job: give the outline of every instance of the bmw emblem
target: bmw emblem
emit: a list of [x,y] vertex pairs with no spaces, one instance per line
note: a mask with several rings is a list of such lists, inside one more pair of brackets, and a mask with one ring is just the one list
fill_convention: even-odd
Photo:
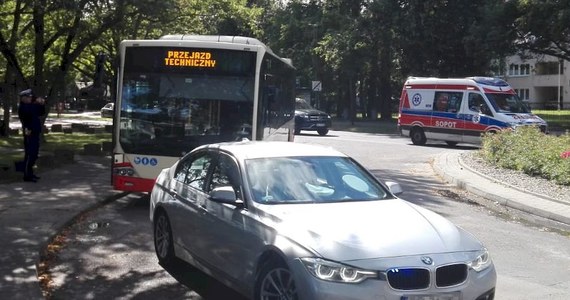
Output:
[[421,260],[424,264],[428,265],[432,265],[433,263],[433,262],[432,258],[431,258],[427,256],[423,256],[422,258],[421,256]]

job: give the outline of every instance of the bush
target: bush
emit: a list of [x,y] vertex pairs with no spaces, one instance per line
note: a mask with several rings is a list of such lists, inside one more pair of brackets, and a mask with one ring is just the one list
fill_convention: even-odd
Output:
[[519,127],[515,130],[506,130],[496,133],[488,133],[483,136],[480,154],[484,160],[499,167],[521,171],[531,176],[539,176],[554,181],[559,184],[564,185],[570,185],[570,158],[564,158],[562,153],[570,151],[570,134],[567,133],[560,136],[544,135],[538,128],[530,126]]

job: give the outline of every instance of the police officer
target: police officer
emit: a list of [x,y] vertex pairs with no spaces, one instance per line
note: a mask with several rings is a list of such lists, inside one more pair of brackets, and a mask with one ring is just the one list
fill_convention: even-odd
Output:
[[31,182],[35,182],[40,178],[33,174],[33,168],[38,157],[39,152],[40,136],[42,128],[41,116],[45,115],[45,99],[39,97],[35,98],[30,88],[19,93],[20,101],[18,112],[19,118],[22,124],[22,128],[23,132],[25,153],[24,160],[24,181]]

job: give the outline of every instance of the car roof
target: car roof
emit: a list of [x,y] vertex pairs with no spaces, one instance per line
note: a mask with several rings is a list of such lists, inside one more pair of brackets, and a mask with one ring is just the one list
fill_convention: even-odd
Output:
[[292,142],[270,141],[242,141],[240,142],[231,142],[206,145],[198,148],[195,150],[206,148],[217,148],[231,153],[237,158],[241,160],[260,158],[282,157],[301,156],[326,156],[345,157],[348,156],[330,147],[310,144],[304,144]]

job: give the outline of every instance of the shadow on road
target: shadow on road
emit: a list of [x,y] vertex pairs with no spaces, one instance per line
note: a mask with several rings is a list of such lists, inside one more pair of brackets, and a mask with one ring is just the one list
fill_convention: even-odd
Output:
[[222,299],[243,300],[247,300],[247,298],[230,289],[217,280],[211,277],[187,263],[179,259],[175,259],[173,262],[168,264],[169,265],[161,264],[161,265],[169,274],[179,282],[198,294],[201,296],[197,299],[213,300]]

